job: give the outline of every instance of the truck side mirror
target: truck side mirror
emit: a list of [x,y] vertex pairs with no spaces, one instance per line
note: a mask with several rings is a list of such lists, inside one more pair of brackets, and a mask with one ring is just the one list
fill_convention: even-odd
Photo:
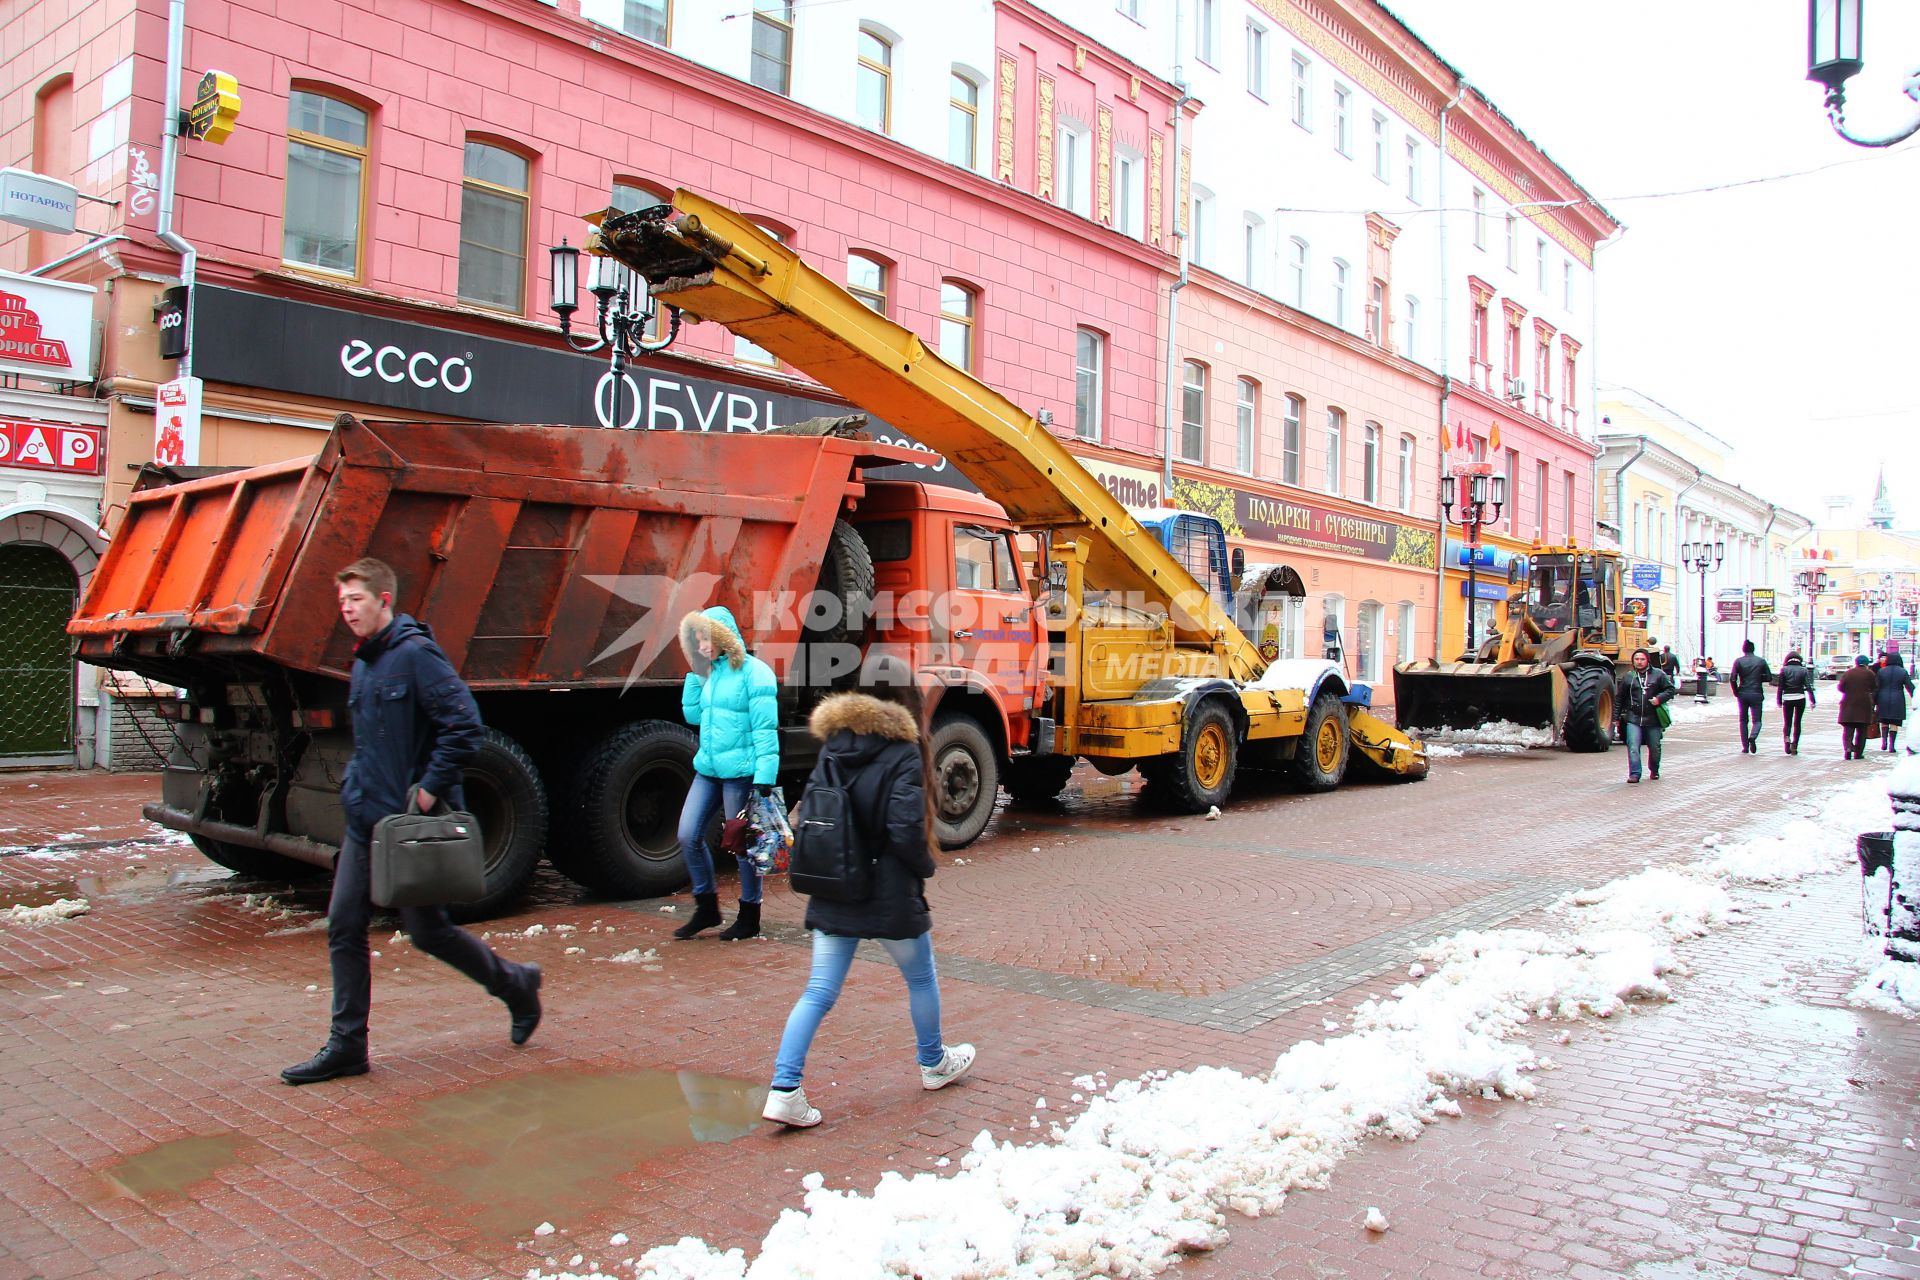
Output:
[[1231,575],[1237,581],[1244,576],[1246,569],[1246,557],[1244,548],[1236,547],[1231,549],[1230,558]]

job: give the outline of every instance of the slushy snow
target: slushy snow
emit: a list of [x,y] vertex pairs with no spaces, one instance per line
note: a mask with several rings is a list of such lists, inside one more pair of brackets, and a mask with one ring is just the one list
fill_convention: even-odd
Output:
[[[830,1189],[819,1173],[806,1175],[800,1207],[783,1210],[753,1258],[689,1237],[651,1249],[634,1262],[636,1280],[849,1280],[910,1275],[926,1280],[1089,1280],[1093,1277],[1152,1277],[1227,1240],[1227,1211],[1255,1217],[1279,1211],[1292,1189],[1323,1186],[1340,1160],[1369,1136],[1416,1139],[1427,1125],[1462,1115],[1456,1097],[1531,1098],[1534,1071],[1552,1066],[1515,1037],[1533,1020],[1613,1016],[1633,1001],[1670,998],[1666,975],[1683,969],[1674,948],[1740,917],[1732,891],[1743,886],[1770,886],[1851,864],[1854,833],[1885,824],[1887,775],[1877,773],[1819,798],[1811,815],[1749,840],[1708,846],[1711,856],[1689,867],[1656,867],[1565,897],[1548,910],[1548,928],[1471,930],[1436,940],[1419,954],[1427,975],[1356,1007],[1347,1033],[1291,1046],[1263,1078],[1209,1066],[1115,1083],[1068,1122],[1049,1125],[1046,1138],[1021,1147],[980,1132],[954,1174],[885,1172],[870,1192]],[[1903,973],[1895,999],[1920,1000]],[[1365,1226],[1385,1230],[1385,1213],[1370,1207]],[[576,1273],[560,1270],[537,1280],[571,1280]]]
[[83,898],[72,899],[58,898],[53,902],[35,906],[16,904],[9,907],[5,918],[11,923],[33,927],[37,927],[66,920],[90,911],[90,902]]

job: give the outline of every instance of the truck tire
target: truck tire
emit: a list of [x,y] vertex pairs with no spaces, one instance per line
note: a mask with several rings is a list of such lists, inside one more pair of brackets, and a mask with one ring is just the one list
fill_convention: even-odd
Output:
[[999,760],[990,738],[975,720],[962,713],[935,717],[929,745],[934,778],[934,808],[938,841],[942,849],[957,849],[974,842],[992,816],[999,785]]
[[832,596],[838,604],[837,620],[810,626],[803,617],[803,641],[840,644],[859,639],[864,631],[876,585],[875,571],[870,551],[865,541],[849,522],[836,519],[830,535],[816,586],[817,591]]
[[1563,739],[1569,751],[1579,753],[1603,753],[1611,748],[1614,713],[1614,683],[1609,669],[1594,665],[1578,665],[1568,671],[1568,710]]
[[1179,812],[1203,813],[1212,807],[1226,804],[1238,766],[1238,735],[1229,712],[1219,701],[1209,699],[1192,710],[1185,722],[1180,750],[1162,758],[1149,775],[1154,786],[1164,792],[1164,801]]
[[697,737],[690,729],[662,720],[645,720],[617,727],[588,753],[578,773],[571,801],[572,816],[565,854],[554,859],[563,873],[592,890],[620,899],[664,896],[685,886],[689,878],[677,839],[679,816],[692,780]]
[[286,856],[190,834],[191,843],[209,860],[243,877],[259,879],[292,881],[310,878],[320,873],[322,869]]
[[1329,791],[1338,786],[1344,777],[1351,753],[1351,745],[1345,706],[1333,692],[1323,690],[1309,707],[1304,732],[1290,763],[1290,776],[1301,789],[1310,792]]
[[1057,798],[1069,779],[1074,766],[1074,758],[1061,755],[1029,756],[1012,758],[1007,762],[1002,778],[1002,784],[1016,803],[1027,805],[1047,804]]
[[480,824],[485,850],[485,894],[479,901],[450,905],[449,914],[459,922],[487,919],[498,914],[525,891],[548,840],[549,810],[546,788],[532,759],[518,743],[497,729],[485,728],[478,754],[467,764],[461,785],[466,806]]

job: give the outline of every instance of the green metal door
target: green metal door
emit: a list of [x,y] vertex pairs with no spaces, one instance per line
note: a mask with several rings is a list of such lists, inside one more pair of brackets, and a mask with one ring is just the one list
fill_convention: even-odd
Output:
[[69,755],[73,748],[73,730],[75,669],[65,629],[76,605],[77,578],[68,560],[55,550],[34,544],[18,542],[0,545],[0,758]]

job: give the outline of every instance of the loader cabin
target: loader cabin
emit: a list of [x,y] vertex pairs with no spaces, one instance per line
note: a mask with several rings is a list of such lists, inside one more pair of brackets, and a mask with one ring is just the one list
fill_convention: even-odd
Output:
[[1620,591],[1620,562],[1615,558],[1588,552],[1536,552],[1531,561],[1531,586],[1527,600],[1527,611],[1544,634],[1557,635],[1576,627],[1595,644],[1612,644],[1618,641],[1616,616]]

